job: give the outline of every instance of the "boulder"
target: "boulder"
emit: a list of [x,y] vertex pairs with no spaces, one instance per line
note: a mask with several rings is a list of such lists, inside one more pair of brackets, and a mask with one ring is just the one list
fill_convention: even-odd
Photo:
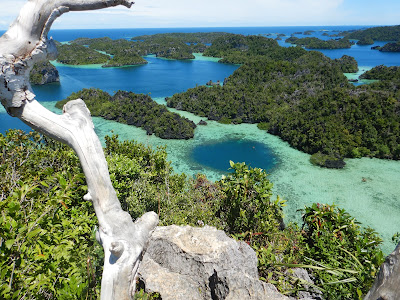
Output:
[[203,125],[203,126],[207,125],[207,122],[203,120],[200,120],[198,124],[199,125]]
[[396,300],[400,299],[400,242],[396,248],[391,254],[386,257],[385,262],[381,266],[377,276],[374,283],[364,300],[375,300],[379,299],[390,300]]
[[150,240],[139,269],[139,281],[144,287],[146,292],[158,292],[163,300],[168,300],[243,299],[285,300],[289,298],[279,293],[273,285],[262,282],[258,279],[257,264],[257,256],[250,246],[243,242],[236,241],[228,237],[224,232],[208,226],[197,228],[188,226],[182,227],[174,225],[165,227],[157,227]]

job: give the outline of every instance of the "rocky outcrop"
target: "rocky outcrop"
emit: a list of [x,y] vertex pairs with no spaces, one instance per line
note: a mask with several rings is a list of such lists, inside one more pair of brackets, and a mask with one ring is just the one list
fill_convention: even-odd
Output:
[[212,82],[214,81],[210,80],[205,84],[208,86],[219,86],[221,84],[219,79],[218,81],[217,79],[217,82]]
[[39,85],[43,85],[48,83],[59,82],[60,80],[58,71],[49,61],[45,62],[36,63],[30,73],[30,80],[31,84]]
[[400,242],[394,251],[390,255],[386,257],[385,262],[381,266],[378,274],[372,287],[364,299],[365,300],[375,300],[379,299],[390,300],[395,300],[400,299]]
[[158,292],[163,300],[169,300],[244,299],[286,300],[290,299],[279,293],[273,285],[262,282],[258,279],[256,254],[246,243],[236,241],[228,237],[224,232],[211,227],[195,228],[187,226],[183,227],[173,225],[166,227],[158,227],[153,234],[149,242],[148,249],[144,255],[142,263],[139,269],[139,279],[147,292]]
[[203,120],[200,120],[198,123],[198,125],[203,125],[203,126],[207,125],[207,122]]

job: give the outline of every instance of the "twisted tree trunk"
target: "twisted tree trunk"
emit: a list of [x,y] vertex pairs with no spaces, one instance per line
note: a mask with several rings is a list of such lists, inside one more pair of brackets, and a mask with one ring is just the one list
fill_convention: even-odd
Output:
[[78,156],[85,174],[88,187],[88,193],[83,199],[92,201],[99,223],[97,239],[103,246],[105,254],[104,268],[102,280],[101,299],[132,299],[134,294],[137,271],[142,252],[150,235],[158,223],[158,217],[154,212],[147,213],[134,223],[129,214],[122,210],[109,176],[108,168],[100,141],[95,133],[89,110],[81,99],[70,101],[63,107],[63,115],[54,114],[43,107],[36,99],[29,82],[29,74],[31,69],[36,62],[56,58],[57,51],[53,40],[46,38],[51,26],[55,19],[64,13],[70,11],[95,10],[112,6],[123,5],[129,8],[134,3],[126,0],[29,0],[22,8],[20,14],[4,35],[0,37],[0,99],[9,114],[19,118],[31,127],[48,136],[67,144],[74,149]]

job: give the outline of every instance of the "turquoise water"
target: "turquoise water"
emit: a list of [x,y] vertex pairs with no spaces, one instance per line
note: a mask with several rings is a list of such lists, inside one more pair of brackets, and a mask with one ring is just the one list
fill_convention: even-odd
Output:
[[[102,139],[113,131],[119,134],[122,139],[133,139],[154,147],[166,145],[169,159],[177,173],[184,172],[189,175],[204,173],[213,180],[219,180],[229,167],[229,160],[251,163],[253,167],[260,167],[267,170],[274,185],[274,194],[282,197],[287,200],[286,221],[300,221],[300,214],[296,211],[306,205],[316,202],[335,204],[346,209],[364,225],[370,226],[379,232],[385,240],[384,249],[387,253],[395,247],[390,241],[393,234],[400,230],[400,202],[398,190],[400,183],[400,162],[365,158],[348,160],[344,170],[329,170],[316,167],[310,164],[308,155],[293,149],[286,143],[276,137],[259,130],[254,124],[226,125],[206,120],[209,125],[196,127],[194,139],[186,141],[163,140],[153,136],[147,136],[145,130],[94,117],[95,130]],[[221,80],[233,73],[238,66],[216,63],[217,60],[196,55],[196,60],[177,61],[158,59],[153,56],[146,57],[150,64],[133,67],[104,69],[98,66],[83,67],[57,66],[61,76],[61,83],[33,87],[37,97],[45,106],[54,111],[54,101],[67,97],[71,92],[90,87],[97,87],[112,93],[120,89],[149,94],[159,103],[165,104],[164,98],[192,87],[205,84],[209,80]],[[369,47],[354,46],[350,49],[340,50],[324,50],[325,54],[333,58],[347,54],[355,57],[362,69],[367,69],[379,64],[398,65],[400,54],[374,51]],[[272,27],[268,28],[239,28],[236,33],[286,33],[289,37],[291,32],[320,29],[312,27]],[[18,120],[8,116],[0,106],[0,133],[10,128],[29,128]],[[145,33],[170,32],[181,31],[177,29],[153,29],[147,32],[143,29],[134,31],[130,30],[111,30],[113,38],[129,37]],[[54,36],[74,38],[81,36],[93,37],[106,35],[108,31],[65,31],[55,32]],[[177,112],[197,123],[204,118],[185,112]],[[207,31],[229,31],[229,27],[221,30],[210,27]],[[359,74],[346,74],[353,79]],[[195,28],[187,32],[207,30]],[[317,31],[314,35],[321,35],[323,31]],[[341,27],[336,30],[348,29]]]

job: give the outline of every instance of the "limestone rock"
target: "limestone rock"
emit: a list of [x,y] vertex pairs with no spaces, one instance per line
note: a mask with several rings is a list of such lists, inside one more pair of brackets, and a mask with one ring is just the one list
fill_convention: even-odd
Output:
[[59,74],[58,70],[50,63],[47,60],[46,62],[42,62],[36,63],[30,73],[30,80],[32,84],[41,85],[60,81]]
[[396,248],[391,254],[386,257],[385,262],[381,266],[377,276],[374,283],[372,287],[364,299],[365,300],[378,300],[376,299],[395,300],[400,299],[400,242]]
[[203,120],[200,120],[198,124],[199,125],[203,125],[203,126],[207,125],[207,122]]
[[258,279],[257,264],[257,258],[255,252],[245,242],[238,242],[228,237],[224,232],[208,226],[200,228],[194,228],[189,226],[181,227],[173,225],[165,227],[158,227],[153,233],[139,269],[139,279],[144,285],[147,292],[159,292],[163,300],[231,299],[270,299],[278,300],[290,299],[279,293],[273,285],[262,282]]

